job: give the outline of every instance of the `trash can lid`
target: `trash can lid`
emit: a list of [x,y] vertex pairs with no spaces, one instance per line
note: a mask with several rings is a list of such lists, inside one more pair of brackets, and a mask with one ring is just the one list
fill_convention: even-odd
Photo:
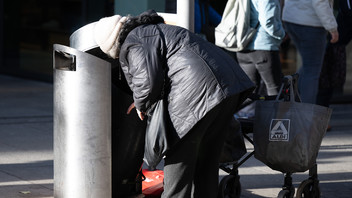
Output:
[[85,52],[95,48],[97,48],[99,47],[95,40],[93,36],[93,31],[95,26],[97,22],[93,22],[93,23],[88,24],[80,28],[71,34],[70,39],[70,47],[74,48],[78,50],[83,51]]

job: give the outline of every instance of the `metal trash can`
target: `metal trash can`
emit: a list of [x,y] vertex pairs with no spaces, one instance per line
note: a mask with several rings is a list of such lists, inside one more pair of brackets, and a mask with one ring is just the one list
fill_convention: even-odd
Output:
[[97,57],[79,50],[65,46],[56,44],[53,49],[54,89],[54,198],[88,197],[105,198],[112,198],[111,153],[111,64],[108,62]]
[[54,198],[78,197],[107,198],[114,197],[123,197],[141,193],[141,184],[139,173],[143,162],[144,140],[146,121],[140,121],[136,113],[126,114],[127,108],[133,101],[129,88],[118,65],[118,60],[109,59],[98,47],[93,38],[93,30],[95,23],[91,23],[75,31],[70,38],[70,47],[55,44],[53,49],[54,69]]
[[111,139],[111,67],[110,63],[89,54],[61,45],[54,45],[54,198],[90,197],[111,198]]

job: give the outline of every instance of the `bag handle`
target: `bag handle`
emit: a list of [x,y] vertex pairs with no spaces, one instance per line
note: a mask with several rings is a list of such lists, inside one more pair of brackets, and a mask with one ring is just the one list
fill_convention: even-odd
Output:
[[278,101],[281,95],[283,95],[284,101],[299,102],[301,102],[301,98],[298,89],[298,81],[299,75],[298,73],[294,73],[296,74],[284,76],[283,81],[280,88],[279,93],[276,98],[275,100]]

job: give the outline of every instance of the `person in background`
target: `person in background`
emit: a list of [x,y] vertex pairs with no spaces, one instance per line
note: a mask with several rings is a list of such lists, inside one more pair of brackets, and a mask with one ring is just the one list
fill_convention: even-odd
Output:
[[[215,34],[214,36],[215,27],[220,23],[221,19],[221,15],[212,7],[210,3],[212,1],[208,0],[195,0],[194,7],[194,32],[201,37],[206,40],[213,43],[215,42]],[[177,1],[175,0],[166,0],[165,7],[165,12],[168,13],[176,13]]]
[[[281,85],[281,81],[283,76],[281,67],[279,50],[281,42],[285,35],[285,32],[281,20],[281,12],[279,0],[251,0],[250,15],[250,26],[254,27],[258,26],[257,32],[251,41],[244,50],[232,54],[234,55],[241,67],[253,82],[257,85],[257,89],[254,91],[256,94],[272,96],[273,95],[277,95]],[[246,107],[237,113],[238,117],[246,117],[250,118],[254,116],[254,109],[255,103]]]
[[101,19],[97,22],[94,32],[95,41],[103,52],[112,58],[118,59],[129,86],[133,93],[134,102],[129,110],[135,107],[141,120],[145,119],[146,112],[150,111],[154,103],[158,101],[163,89],[167,97],[168,109],[172,125],[175,129],[179,138],[178,143],[171,148],[164,159],[164,191],[161,197],[166,198],[195,197],[193,198],[217,197],[219,170],[219,160],[226,136],[226,129],[233,118],[234,113],[254,87],[252,82],[238,65],[226,52],[196,35],[181,27],[165,24],[163,19],[152,10],[135,17],[122,17],[118,15]]
[[236,53],[237,60],[241,67],[255,84],[259,84],[257,75],[259,74],[260,78],[265,84],[267,95],[277,95],[281,84],[282,77],[283,77],[281,68],[279,50],[281,42],[285,35],[285,32],[281,22],[280,5],[278,0],[251,0],[250,26],[253,27],[258,26],[257,32],[253,39],[244,50]]
[[207,40],[212,43],[215,43],[215,28],[220,22],[222,17],[221,16],[210,4],[210,0],[195,0],[195,5],[194,3],[195,9],[195,21],[194,25],[195,25],[194,29],[196,34],[198,34],[202,36]]
[[[319,87],[317,97],[317,104],[324,106],[329,107],[333,94],[342,94],[346,78],[346,47],[350,42],[352,38],[352,0],[339,0],[339,8],[336,20],[338,25],[339,38],[338,42],[334,43],[328,43],[326,48],[322,70],[320,76],[319,83]],[[327,40],[331,40],[331,36],[329,35]],[[328,125],[328,130],[330,130],[332,126]]]
[[330,43],[335,43],[338,41],[339,35],[335,18],[333,14],[332,4],[332,0],[286,0],[284,5],[282,18],[286,30],[296,47],[302,58],[302,66],[298,72],[299,74],[298,87],[302,101],[303,102],[316,104],[316,99],[318,91],[319,79],[326,47],[326,36],[328,31],[331,36]]

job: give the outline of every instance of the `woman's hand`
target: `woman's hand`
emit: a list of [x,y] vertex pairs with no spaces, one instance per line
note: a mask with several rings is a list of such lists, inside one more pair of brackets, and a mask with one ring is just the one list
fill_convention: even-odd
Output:
[[[137,114],[141,120],[144,120],[145,114],[144,112],[141,112],[137,109],[136,108]],[[134,107],[135,109],[135,106],[133,102],[128,108],[127,113],[127,114],[131,114],[129,113],[131,112]]]
[[336,43],[339,39],[339,34],[337,30],[330,32],[331,38],[330,43]]

